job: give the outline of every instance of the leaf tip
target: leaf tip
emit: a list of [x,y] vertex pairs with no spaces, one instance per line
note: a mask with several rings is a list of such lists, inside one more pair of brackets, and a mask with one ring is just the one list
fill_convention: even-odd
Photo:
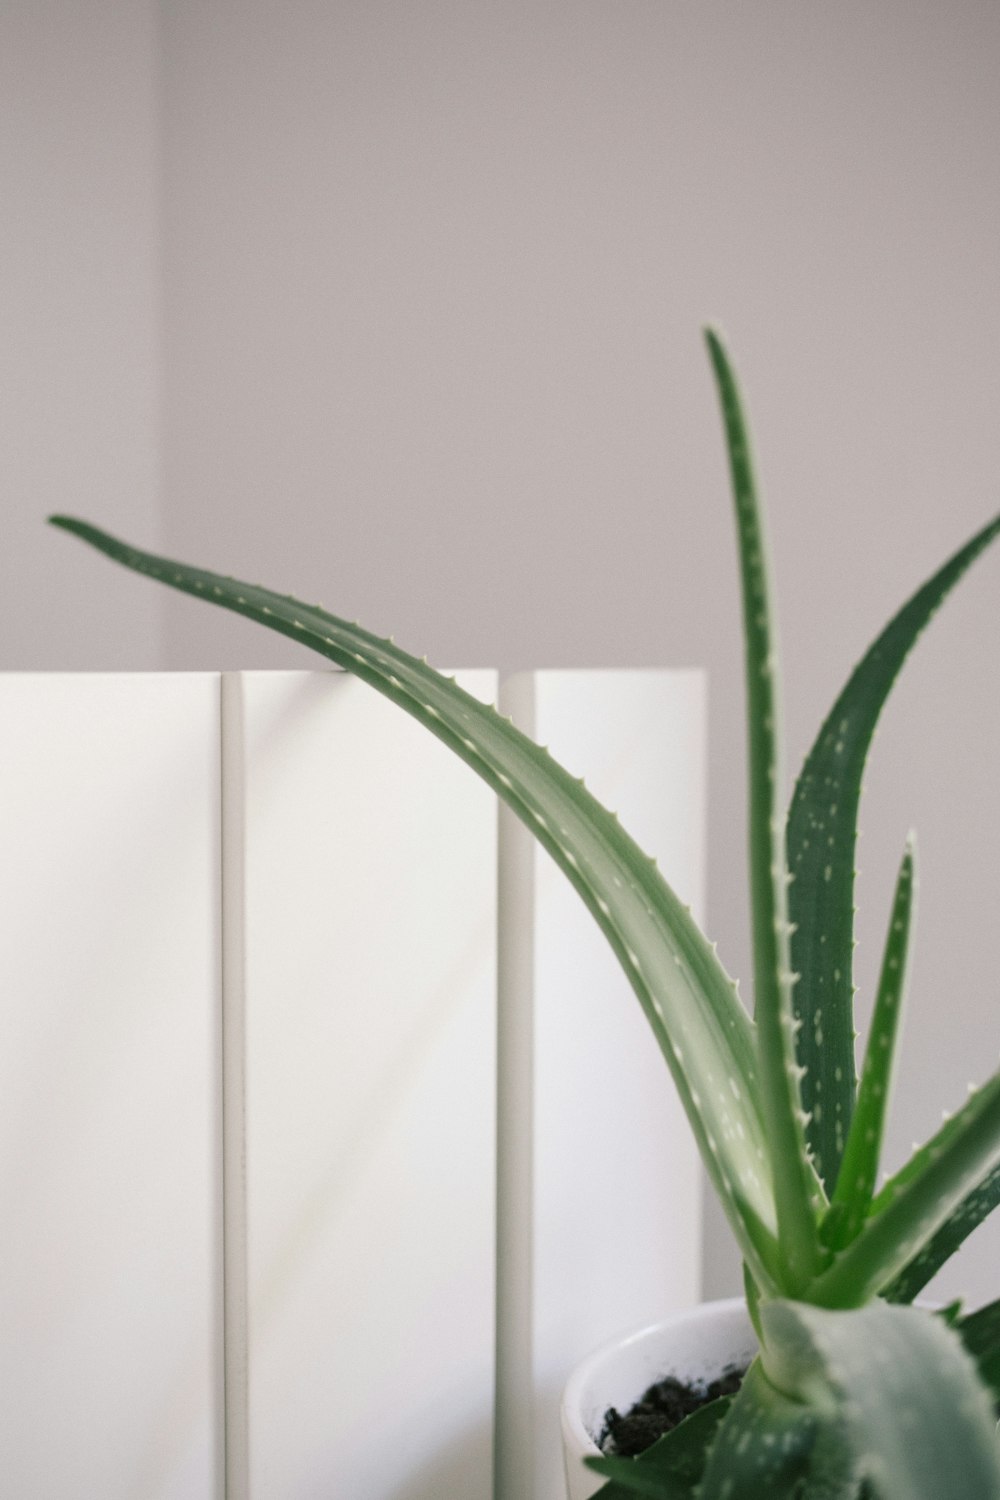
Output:
[[707,345],[713,352],[717,351],[721,352],[723,345],[723,341],[719,329],[714,323],[707,322],[702,325],[702,333]]

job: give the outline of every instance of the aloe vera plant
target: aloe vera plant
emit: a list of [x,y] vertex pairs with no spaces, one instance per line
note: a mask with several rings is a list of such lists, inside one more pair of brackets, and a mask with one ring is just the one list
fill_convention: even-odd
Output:
[[508,721],[401,648],[316,606],[141,551],[80,520],[58,515],[52,521],[137,572],[241,614],[301,642],[367,682],[425,725],[478,773],[528,826],[572,882],[610,943],[656,1035],[743,1256],[748,1303],[762,1347],[739,1392],[697,1412],[638,1459],[592,1460],[607,1478],[606,1500],[636,1494],[667,1500],[781,1500],[1000,1500],[1000,1450],[994,1432],[1000,1387],[1000,1301],[966,1317],[955,1307],[939,1315],[907,1305],[1000,1199],[1000,1073],[978,1090],[878,1193],[875,1187],[909,952],[916,882],[916,850],[910,839],[902,858],[871,1029],[859,1079],[855,1072],[852,974],[854,857],[861,775],[877,720],[896,675],[924,626],[960,577],[1000,531],[998,516],[943,565],[899,610],[849,678],[808,755],[786,816],[779,804],[780,701],[766,539],[741,396],[722,342],[707,332],[729,454],[741,561],[749,736],[749,852],[754,964],[754,1015],[749,1018],[715,952],[651,860],[586,788]]

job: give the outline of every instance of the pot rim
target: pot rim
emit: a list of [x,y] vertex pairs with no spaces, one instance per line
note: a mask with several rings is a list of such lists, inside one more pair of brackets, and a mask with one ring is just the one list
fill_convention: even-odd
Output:
[[607,1341],[582,1361],[571,1374],[564,1389],[561,1414],[564,1433],[576,1449],[589,1456],[600,1456],[600,1450],[584,1423],[581,1415],[586,1391],[601,1366],[620,1355],[623,1350],[657,1340],[661,1336],[694,1321],[713,1323],[731,1318],[736,1312],[748,1315],[744,1297],[733,1297],[699,1303]]

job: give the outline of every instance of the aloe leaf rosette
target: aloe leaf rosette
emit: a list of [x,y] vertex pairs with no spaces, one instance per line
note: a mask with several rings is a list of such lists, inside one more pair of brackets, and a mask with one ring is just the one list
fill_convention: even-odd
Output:
[[390,640],[292,597],[141,550],[82,520],[57,515],[51,521],[127,568],[282,633],[363,680],[420,722],[472,768],[522,820],[575,887],[614,951],[654,1031],[744,1259],[748,1302],[762,1350],[737,1396],[682,1424],[639,1460],[598,1459],[608,1499],[632,1493],[668,1500],[1000,1500],[1000,1447],[994,1440],[991,1402],[1000,1385],[1000,1303],[954,1322],[904,1306],[1000,1199],[1000,1073],[979,1089],[878,1193],[875,1189],[911,948],[916,866],[912,837],[902,857],[860,1087],[855,1073],[852,978],[854,854],[863,767],[882,707],[909,651],[954,584],[1000,532],[997,517],[948,560],[895,615],[847,681],[804,764],[787,817],[780,806],[780,694],[766,534],[740,392],[722,342],[709,330],[707,340],[722,413],[734,502],[742,587],[748,732],[748,839],[754,970],[754,1016],[750,1019],[716,953],[654,863],[582,783],[505,718]]

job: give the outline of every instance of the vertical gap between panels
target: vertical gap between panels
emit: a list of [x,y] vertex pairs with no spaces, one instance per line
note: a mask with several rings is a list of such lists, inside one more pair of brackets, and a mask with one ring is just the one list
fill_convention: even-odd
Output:
[[[500,805],[498,839],[498,877],[497,1190],[496,1389],[494,1483],[495,1500],[533,1500],[534,1404],[532,1274],[533,1252],[533,1121],[534,841],[529,831],[505,804]],[[501,683],[498,708],[528,734],[534,735],[535,703],[534,676],[520,674]]]
[[249,1500],[248,1411],[246,1159],[245,1080],[245,752],[243,682],[240,673],[222,673],[221,688],[222,1071],[223,1245],[223,1333],[225,1500]]

